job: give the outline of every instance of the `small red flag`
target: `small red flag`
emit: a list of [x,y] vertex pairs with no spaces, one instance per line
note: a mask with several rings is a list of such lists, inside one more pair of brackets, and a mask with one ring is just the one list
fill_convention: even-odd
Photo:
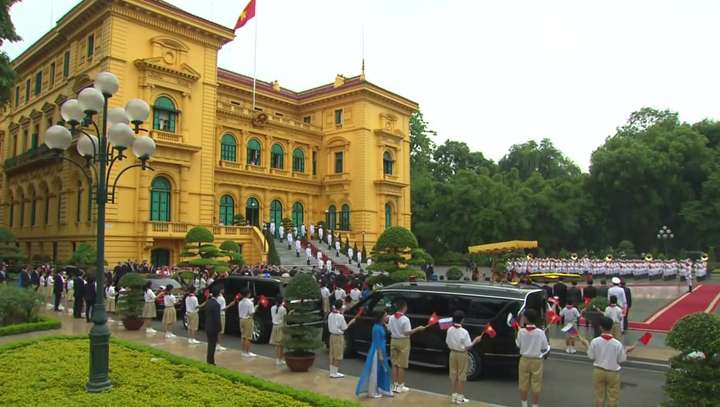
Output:
[[557,313],[552,310],[548,310],[546,313],[546,318],[549,324],[559,324],[561,320],[561,319],[557,314]]
[[355,318],[357,318],[363,315],[364,313],[364,308],[360,307],[357,313]]
[[496,332],[495,330],[490,323],[488,323],[483,330],[483,333],[490,337],[490,338],[494,338],[496,336]]
[[517,319],[513,318],[511,322],[511,325],[512,329],[517,330],[520,328],[520,325]]
[[204,298],[207,300],[208,299],[210,295],[210,291],[209,289],[205,289],[204,292]]
[[427,326],[431,326],[437,323],[438,323],[439,318],[437,314],[434,311],[429,318]]
[[584,299],[584,303],[586,306],[590,304],[592,300],[591,299],[590,297],[585,297]]
[[651,332],[647,332],[642,336],[640,337],[638,341],[644,345],[647,346],[650,341],[651,341],[652,337],[652,333]]
[[250,0],[250,1],[243,10],[238,19],[235,25],[234,30],[236,30],[244,26],[249,20],[255,16],[255,0]]
[[235,297],[234,296],[235,301],[239,301],[241,298],[241,294],[239,293],[237,293]]
[[259,303],[262,307],[267,308],[269,304],[269,301],[267,297],[263,295],[260,295],[259,298]]

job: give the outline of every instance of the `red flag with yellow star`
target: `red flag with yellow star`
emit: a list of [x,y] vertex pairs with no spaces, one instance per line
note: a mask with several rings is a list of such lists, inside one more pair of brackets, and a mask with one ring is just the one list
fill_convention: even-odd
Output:
[[255,16],[255,4],[256,0],[250,0],[250,1],[239,16],[234,28],[236,30],[244,26],[249,20]]

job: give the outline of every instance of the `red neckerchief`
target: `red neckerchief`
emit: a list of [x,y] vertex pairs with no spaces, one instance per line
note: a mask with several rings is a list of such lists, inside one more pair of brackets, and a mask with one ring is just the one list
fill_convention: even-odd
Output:
[[402,317],[403,315],[403,313],[399,312],[395,312],[394,315],[394,317],[398,319]]
[[532,324],[529,324],[525,326],[525,329],[530,332],[531,331],[535,330],[536,328],[536,326]]
[[569,304],[567,305],[566,306],[567,309],[572,309],[573,307],[574,306]]
[[613,336],[610,334],[602,334],[601,337],[602,338],[607,341],[609,341],[613,339]]
[[610,307],[614,307],[618,305],[616,304],[609,304]]
[[188,295],[193,297],[196,295],[193,293],[191,293]]
[[457,328],[461,328],[462,326],[462,324],[457,323],[453,323],[453,327]]
[[337,314],[341,313],[337,310],[333,310],[332,313]]

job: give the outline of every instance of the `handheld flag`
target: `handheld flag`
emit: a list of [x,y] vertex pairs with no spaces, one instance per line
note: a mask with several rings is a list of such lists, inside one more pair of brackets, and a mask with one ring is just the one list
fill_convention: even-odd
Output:
[[259,303],[262,307],[267,308],[269,304],[269,301],[267,297],[263,295],[260,295],[259,298]]
[[364,308],[360,307],[357,313],[355,318],[357,318],[363,315],[364,313]]
[[209,289],[205,289],[203,294],[205,299],[207,300],[210,296],[210,291]]
[[496,336],[496,332],[495,330],[490,323],[488,323],[483,330],[483,333],[490,337],[490,338],[494,338]]
[[235,301],[239,301],[241,298],[241,294],[239,293],[237,293],[235,297],[234,296]]
[[439,322],[439,327],[441,330],[445,330],[449,329],[452,325],[453,324],[451,316],[447,318],[439,319],[438,324]]
[[574,324],[570,323],[568,324],[560,330],[571,337],[575,337],[579,336],[579,334]]
[[507,317],[507,325],[513,329],[516,330],[520,328],[520,325],[517,318],[511,313],[509,313]]
[[652,338],[652,334],[651,332],[647,332],[637,340],[639,342],[646,346],[648,345]]
[[255,16],[255,0],[250,0],[250,1],[243,10],[235,24],[234,31],[244,26],[249,20]]
[[552,310],[548,310],[546,313],[546,318],[549,324],[559,324],[561,319],[557,314],[556,312]]
[[435,312],[433,312],[428,321],[427,326],[431,326],[437,323],[438,323],[439,318]]
[[548,302],[552,304],[557,305],[559,302],[559,297],[555,296],[548,298]]
[[585,297],[584,300],[584,305],[587,306],[591,303],[592,299],[589,297]]

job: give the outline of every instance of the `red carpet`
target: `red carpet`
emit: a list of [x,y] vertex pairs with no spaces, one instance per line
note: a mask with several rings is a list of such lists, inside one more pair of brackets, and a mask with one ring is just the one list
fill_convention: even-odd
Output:
[[704,312],[713,313],[720,302],[720,285],[716,284],[701,284],[691,293],[686,293],[667,306],[661,309],[644,322],[639,322],[629,321],[629,329],[659,332],[669,332],[677,321],[686,315],[699,312]]

